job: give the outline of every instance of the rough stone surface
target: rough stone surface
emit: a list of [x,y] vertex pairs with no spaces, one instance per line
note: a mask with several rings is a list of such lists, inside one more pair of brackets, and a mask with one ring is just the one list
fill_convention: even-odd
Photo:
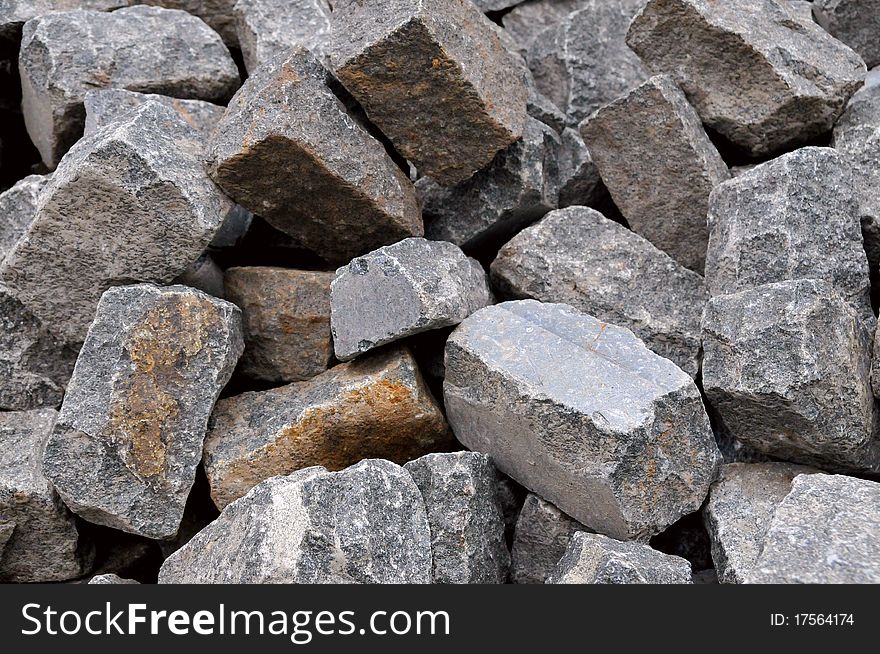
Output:
[[261,65],[269,62],[296,46],[304,46],[322,59],[325,45],[330,38],[331,8],[327,0],[238,0],[235,4],[235,21],[246,69],[252,73]]
[[[306,49],[294,48],[286,59],[279,59],[259,69],[236,94],[214,134],[208,165],[209,173],[234,200],[332,263],[342,263],[379,246],[423,233],[418,203],[411,183],[378,143],[346,113],[344,107],[327,86],[328,73]],[[288,165],[279,168],[275,162],[284,160]]]
[[574,534],[564,555],[546,583],[553,584],[692,584],[691,564],[685,559],[659,552],[644,544],[618,541],[601,535],[582,532]]
[[231,96],[239,84],[238,71],[228,51],[217,34],[201,21],[185,12],[138,6],[109,13],[76,11],[53,13],[30,21],[24,29],[19,61],[22,84],[23,110],[28,132],[47,166],[54,168],[65,153],[82,134],[84,117],[83,102],[86,92],[95,88],[123,88],[135,91],[206,100],[223,100]]
[[523,56],[527,53],[537,37],[560,23],[571,13],[585,6],[591,0],[527,0],[518,5],[502,18],[503,27],[517,45]]
[[469,449],[489,454],[499,469],[595,531],[623,539],[647,539],[700,506],[715,478],[720,457],[699,393],[691,378],[671,362],[649,351],[629,330],[603,323],[566,305],[525,300],[488,307],[471,316],[454,331],[447,344],[444,392],[449,422],[458,439]]
[[861,56],[869,68],[880,64],[880,40],[877,35],[880,31],[880,4],[875,0],[816,0],[811,4],[816,21],[832,35],[850,47]]
[[328,472],[319,466],[302,470],[288,477],[274,477],[262,483],[245,496],[227,507],[217,519],[166,560],[159,573],[159,583],[430,583],[432,562],[430,530],[424,500],[408,472],[387,461],[367,460],[340,472]]
[[54,12],[78,9],[100,11],[108,11],[124,7],[130,4],[130,0],[4,0],[0,7],[0,42],[15,42],[19,40],[23,26],[30,19]]
[[7,253],[12,250],[16,243],[27,230],[32,222],[36,213],[37,202],[42,191],[52,177],[48,175],[31,175],[21,180],[0,195],[0,262],[4,259]]
[[587,530],[584,526],[565,514],[552,504],[535,495],[530,493],[525,500],[517,521],[512,548],[511,579],[514,584],[543,584],[555,569],[565,552],[572,537],[576,532]]
[[173,282],[177,284],[191,287],[202,291],[207,294],[221,299],[225,299],[224,278],[224,273],[210,255],[205,253]]
[[604,196],[605,188],[598,170],[587,147],[578,130],[568,127],[562,133],[558,167],[559,187],[559,207],[564,208],[572,206],[592,206]]
[[172,110],[156,102],[148,102],[116,124],[81,140],[66,156],[43,191],[32,226],[0,266],[0,278],[43,323],[70,343],[82,343],[101,295],[109,286],[137,282],[168,283],[187,269],[203,253],[232,204],[206,176],[198,154],[200,134]]
[[245,267],[227,269],[225,276],[226,297],[229,301],[241,308],[244,322],[245,352],[239,364],[239,371],[251,378],[273,382],[290,382],[307,380],[327,370],[333,357],[333,350],[330,323],[330,287],[334,274],[329,272],[315,272],[266,267]]
[[477,310],[491,304],[492,298],[487,276],[478,262],[469,258],[456,246],[450,243],[411,238],[359,257],[337,271],[331,287],[331,327],[336,358],[345,361],[378,347],[421,332],[456,325]]
[[869,271],[861,231],[852,170],[844,156],[829,148],[806,147],[782,156],[718,186],[712,192],[708,217],[710,234],[706,265],[706,283],[711,295],[724,295],[755,288],[764,284],[797,279],[825,279],[865,317],[872,320]]
[[337,471],[366,458],[383,457],[401,464],[431,452],[451,449],[452,438],[439,407],[425,386],[412,355],[405,349],[396,349],[372,355],[351,363],[339,365],[309,381],[261,392],[251,392],[217,402],[206,440],[204,463],[215,504],[221,509],[267,478],[315,465]]
[[813,11],[813,2],[810,0],[782,0],[783,2],[795,17],[807,22],[814,22]]
[[714,297],[708,302],[703,320],[703,387],[709,400],[732,435],[740,441],[776,458],[837,469],[870,471],[880,469],[880,445],[872,436],[874,405],[870,384],[871,332],[851,306],[837,294],[826,281],[798,280],[769,284],[734,294]]
[[15,528],[15,523],[10,521],[0,520],[0,559],[2,559],[3,553],[6,545],[12,536]]
[[795,477],[791,491],[777,508],[766,534],[763,550],[751,572],[746,576],[745,583],[820,583],[877,584],[880,580],[880,483],[843,476],[812,474]]
[[[840,135],[835,132],[835,146],[844,156],[852,171],[852,182],[858,206],[858,213],[865,250],[870,267],[876,273],[880,264],[880,170],[876,165],[880,152],[880,125],[868,127],[867,120],[864,128],[857,128]],[[880,102],[877,103],[878,121],[880,123]]]
[[222,37],[223,41],[229,45],[238,46],[238,40],[233,12],[237,0],[130,0],[129,4],[141,4],[157,6],[169,9],[181,10],[200,18]]
[[759,463],[745,464],[737,463],[722,466],[719,480],[712,485],[708,502],[704,510],[704,520],[712,542],[712,555],[719,582],[724,583],[742,583],[746,575],[754,565],[763,549],[765,536],[776,508],[790,491],[793,479],[798,475],[817,472],[810,468],[784,463]]
[[510,556],[505,539],[504,519],[497,495],[498,474],[487,455],[469,452],[458,452],[445,454],[429,454],[406,464],[404,468],[411,474],[425,501],[430,528],[433,558],[433,583],[446,584],[500,584],[506,581],[509,568]]
[[91,564],[93,552],[90,544],[80,539],[73,515],[66,508],[43,473],[42,455],[57,415],[54,409],[42,409],[33,411],[0,413],[0,519],[1,523],[15,526],[0,559],[0,580],[7,582],[48,582],[69,580],[87,572]]
[[632,229],[690,269],[703,273],[708,237],[706,218],[710,193],[716,185],[729,178],[727,167],[705,133],[697,115],[681,91],[668,76],[658,74],[623,97],[602,108],[581,124],[580,131],[605,184]]
[[89,585],[136,585],[140,583],[131,579],[124,579],[115,574],[110,573],[110,574],[97,575],[91,578],[88,582]]
[[671,74],[691,101],[705,124],[753,155],[765,154],[809,139],[830,129],[843,110],[848,99],[861,85],[866,69],[859,56],[815,24],[796,18],[788,8],[775,0],[739,0],[735,2],[717,2],[713,0],[649,0],[630,26],[627,42],[653,72]]
[[[833,147],[844,151],[857,150],[880,126],[880,82],[880,67],[869,72],[864,86],[857,91],[850,99],[844,112],[836,122],[833,131]],[[876,80],[873,84],[872,79]]]
[[527,55],[527,61],[534,76],[537,89],[555,103],[567,116],[567,123],[575,125],[601,107],[638,85],[647,78],[648,74],[638,57],[626,46],[625,37],[632,18],[644,3],[644,0],[586,0],[578,9],[565,17],[554,27],[542,33],[532,44]]
[[491,268],[493,285],[504,299],[533,299],[541,301],[566,303],[601,320],[630,329],[656,353],[671,360],[694,378],[699,370],[701,343],[700,323],[707,296],[702,277],[679,264],[638,235],[587,207],[572,207],[551,213],[534,226],[527,228],[501,249]]
[[371,120],[389,137],[396,149],[424,174],[447,186],[463,181],[490,163],[497,153],[515,142],[522,134],[527,114],[528,89],[524,79],[512,72],[518,64],[505,47],[491,22],[468,0],[447,0],[443,2],[400,0],[344,0],[333,4],[332,39],[328,50],[336,76],[363,107]]
[[240,312],[235,306],[180,285],[161,289],[147,284],[110,289],[104,294],[80,355],[44,458],[45,472],[71,510],[90,522],[157,539],[173,537],[177,532],[202,453],[208,419],[216,399],[230,377],[243,348]]
[[427,238],[449,241],[470,252],[487,244],[502,243],[518,231],[557,207],[559,194],[559,174],[560,138],[553,129],[533,118],[528,118],[522,139],[497,155],[491,165],[468,180],[452,187],[445,187],[428,177],[421,178],[416,185],[423,209]]

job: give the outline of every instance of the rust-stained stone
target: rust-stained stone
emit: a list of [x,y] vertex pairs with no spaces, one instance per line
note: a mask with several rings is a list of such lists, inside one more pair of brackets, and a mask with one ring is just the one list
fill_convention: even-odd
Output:
[[267,267],[230,268],[225,274],[226,298],[243,310],[245,351],[239,365],[239,371],[251,378],[273,382],[290,382],[307,380],[328,369],[333,355],[330,321],[330,286],[335,273],[306,271]]
[[247,393],[217,402],[205,444],[205,467],[214,501],[221,509],[264,480],[311,466],[323,466],[334,472],[367,458],[385,458],[401,464],[431,452],[452,449],[452,436],[436,402],[427,389],[409,350],[398,348],[367,356],[350,363],[339,365],[307,382],[302,382],[263,392]]

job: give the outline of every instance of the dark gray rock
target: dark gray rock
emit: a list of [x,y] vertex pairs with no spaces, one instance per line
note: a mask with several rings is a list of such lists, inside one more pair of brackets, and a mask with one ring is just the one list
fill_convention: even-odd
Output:
[[430,527],[433,558],[433,584],[500,584],[507,580],[510,558],[504,535],[504,520],[497,494],[498,474],[487,455],[469,452],[458,452],[445,454],[428,454],[404,465],[424,497]]
[[564,208],[572,206],[593,206],[605,196],[605,188],[597,167],[593,161],[591,155],[578,130],[566,127],[562,134],[558,168],[559,188],[559,207]]
[[224,273],[210,255],[205,253],[173,282],[176,284],[192,287],[217,298],[225,299],[224,278]]
[[569,14],[586,5],[590,0],[525,0],[502,18],[502,25],[522,54],[526,54],[538,36],[562,22]]
[[418,333],[455,325],[479,309],[493,303],[487,276],[478,262],[469,258],[456,246],[451,243],[410,238],[355,259],[348,265],[337,270],[331,286],[331,326],[336,357],[344,362],[375,348]]
[[447,341],[444,392],[448,419],[458,439],[471,450],[488,453],[501,471],[553,503],[592,530],[626,539],[647,539],[700,506],[715,478],[720,457],[699,393],[691,378],[671,362],[649,351],[629,330],[604,323],[568,306],[524,300],[482,309],[463,322]]
[[110,574],[97,575],[91,578],[88,582],[89,585],[136,585],[140,583],[131,579],[124,579],[115,574],[110,573]]
[[807,140],[830,129],[843,110],[849,97],[860,87],[865,75],[865,65],[859,56],[815,24],[796,17],[789,8],[775,0],[739,0],[735,2],[717,2],[713,0],[649,0],[630,26],[627,42],[653,72],[671,74],[693,104],[705,124],[754,155],[766,154]]
[[432,559],[430,530],[423,497],[408,472],[387,461],[367,460],[340,472],[328,472],[319,466],[302,470],[288,477],[274,477],[260,484],[245,496],[227,507],[216,520],[165,561],[159,573],[159,583],[430,583]]
[[6,545],[12,536],[15,528],[15,522],[0,519],[0,559],[2,559],[3,553]]
[[240,312],[235,306],[180,285],[162,289],[149,285],[113,288],[103,295],[79,358],[44,458],[45,473],[71,510],[91,522],[156,539],[173,537],[177,532],[202,453],[209,415],[243,348]]
[[623,97],[602,108],[581,124],[580,131],[607,188],[631,228],[688,268],[702,273],[708,239],[706,220],[710,193],[716,185],[728,179],[728,169],[703,129],[698,116],[670,77],[658,74]]
[[863,58],[868,68],[880,64],[880,41],[877,36],[880,31],[880,4],[875,0],[813,0],[812,7],[816,21],[832,35],[850,47]]
[[694,378],[699,370],[701,343],[700,321],[707,296],[702,277],[685,268],[638,235],[587,207],[573,207],[552,212],[534,226],[527,228],[502,248],[491,267],[493,285],[504,299],[533,299],[545,302],[561,302],[600,319],[630,329],[656,353],[671,360]]
[[237,46],[239,42],[235,27],[233,9],[238,0],[129,0],[128,4],[141,4],[157,6],[169,9],[181,10],[200,18],[221,36],[224,42],[231,46]]
[[514,584],[543,584],[553,572],[564,554],[573,535],[579,531],[587,531],[585,527],[565,514],[552,504],[531,493],[527,497],[517,520],[512,549],[511,570],[511,579]]
[[856,150],[880,127],[880,67],[870,70],[864,84],[850,99],[844,112],[836,122],[834,126],[832,143],[835,148],[845,151]]
[[51,179],[51,175],[31,175],[21,180],[0,195],[0,263],[4,259],[7,253],[11,251],[22,235],[26,232],[33,220],[36,213],[37,202],[43,189]]

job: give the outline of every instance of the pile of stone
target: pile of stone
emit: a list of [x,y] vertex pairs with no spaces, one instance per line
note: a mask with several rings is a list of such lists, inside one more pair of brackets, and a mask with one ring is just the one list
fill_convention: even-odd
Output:
[[880,257],[880,75],[880,15],[873,0],[214,0],[6,0],[0,4],[0,114],[0,214],[0,582],[581,584],[880,583],[880,339],[875,339]]

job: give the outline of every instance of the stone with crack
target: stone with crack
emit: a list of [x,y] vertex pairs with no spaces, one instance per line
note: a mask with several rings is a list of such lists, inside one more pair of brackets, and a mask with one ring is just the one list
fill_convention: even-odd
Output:
[[512,583],[523,584],[543,584],[553,572],[564,554],[573,535],[577,532],[587,530],[584,526],[568,516],[551,503],[530,492],[524,503],[516,524],[512,549],[511,572]]
[[766,454],[789,461],[846,471],[880,471],[880,441],[873,436],[874,408],[870,377],[872,328],[826,281],[807,279],[768,284],[733,294],[713,297],[708,301],[703,320],[703,387],[707,397],[733,438]]
[[821,474],[797,475],[792,484],[792,489],[776,509],[765,537],[763,550],[754,566],[745,578],[744,583],[853,584],[880,584],[880,483],[850,477]]
[[5,257],[29,227],[35,217],[38,200],[42,191],[51,179],[51,175],[31,175],[21,180],[0,195],[0,263]]
[[433,584],[501,584],[507,580],[510,558],[505,539],[504,519],[497,495],[498,474],[487,455],[470,452],[456,452],[443,454],[428,454],[406,464],[404,468],[413,478],[425,501],[430,528],[433,559]]
[[300,583],[425,584],[431,582],[431,536],[424,500],[412,477],[403,469],[387,461],[367,460],[339,472],[330,472],[320,467],[307,468],[286,477],[274,477],[258,485],[245,496],[228,506],[217,519],[166,560],[159,573],[159,583]]
[[14,48],[17,49],[24,24],[34,18],[55,12],[77,10],[109,11],[125,7],[130,4],[130,0],[5,0],[0,6],[0,44],[14,44]]
[[261,392],[250,392],[218,402],[211,420],[204,450],[204,463],[214,502],[221,509],[267,478],[318,465],[337,471],[366,458],[382,457],[402,464],[427,453],[452,449],[453,439],[439,407],[425,385],[414,359],[408,350],[399,348],[374,354],[350,363],[337,366],[311,380]]
[[737,463],[722,466],[720,477],[711,487],[709,499],[703,511],[704,521],[712,542],[712,557],[720,583],[741,583],[759,557],[764,545],[764,540],[772,518],[777,507],[790,492],[793,479],[799,475],[818,472],[811,468],[785,463],[768,462],[747,464]]
[[578,532],[573,535],[566,551],[546,583],[551,584],[692,584],[691,564],[683,558],[659,552],[644,544],[618,541],[602,535],[583,532]]
[[230,46],[238,47],[239,41],[234,18],[233,9],[236,4],[237,0],[129,0],[129,4],[136,4],[151,5],[169,9],[181,10],[200,18],[222,37],[223,41]]
[[552,128],[533,118],[528,118],[522,139],[497,155],[490,166],[466,181],[452,187],[445,187],[426,176],[417,181],[416,188],[422,204],[427,238],[452,242],[468,251],[502,243],[524,227],[532,223],[558,206],[559,188],[558,172],[559,166],[560,138]]
[[491,267],[493,286],[504,299],[531,299],[568,304],[603,321],[631,329],[650,348],[659,355],[671,360],[694,378],[699,370],[701,346],[701,317],[708,297],[701,276],[685,268],[647,241],[619,224],[607,219],[600,212],[584,207],[572,207],[552,212],[534,226],[527,228],[502,248]]
[[632,229],[690,269],[702,273],[709,236],[706,221],[710,193],[714,187],[729,178],[728,168],[706,134],[696,113],[670,77],[658,75],[596,112],[580,125],[581,134],[608,190]]
[[598,170],[586,145],[577,129],[566,127],[562,133],[558,167],[559,185],[559,208],[566,208],[572,206],[593,206],[605,196],[605,188]]
[[267,267],[239,267],[228,269],[225,274],[226,299],[242,309],[244,327],[245,351],[239,364],[239,371],[250,378],[273,382],[290,382],[307,380],[327,370],[333,357],[333,350],[330,323],[330,287],[334,273],[306,271]]
[[80,537],[74,517],[64,505],[43,471],[42,456],[58,413],[53,409],[40,409],[32,411],[0,412],[0,523],[15,526],[0,557],[0,580],[7,582],[53,582],[69,580],[88,572],[92,565],[93,548],[91,543]]
[[231,96],[240,83],[237,67],[219,36],[199,19],[184,12],[137,5],[110,13],[79,11],[53,13],[30,21],[25,25],[19,60],[23,99],[22,107],[28,132],[48,168],[53,168],[82,134],[84,126],[83,100],[87,91],[97,88],[123,88],[136,91],[219,102]]
[[523,78],[510,72],[516,69],[516,59],[505,47],[491,22],[468,0],[446,0],[439,2],[400,0],[348,0],[334,3],[329,55],[336,77],[361,104],[372,122],[389,137],[395,148],[424,174],[447,186],[462,182],[490,163],[497,153],[514,143],[522,134],[527,114],[528,88]]
[[[342,263],[378,247],[424,232],[413,185],[387,154],[383,146],[354,121],[328,86],[328,73],[308,51],[298,46],[287,56],[260,68],[237,93],[214,133],[207,166],[209,174],[237,202],[331,263]],[[285,167],[277,167],[277,161],[286,161]]]
[[145,284],[111,289],[103,295],[80,355],[44,458],[45,473],[71,510],[90,522],[155,539],[172,538],[177,532],[202,453],[209,416],[219,394],[230,377],[243,348],[240,311],[233,305],[180,285],[165,288]]
[[833,36],[850,47],[861,56],[869,68],[880,64],[880,41],[877,36],[880,31],[880,4],[875,0],[813,0],[812,5],[813,13],[817,22]]
[[843,110],[849,97],[861,86],[866,71],[865,64],[855,52],[832,37],[819,26],[796,17],[789,8],[774,0],[740,0],[736,2],[716,2],[712,0],[649,0],[632,22],[626,41],[653,72],[670,74],[694,105],[703,122],[731,142],[755,156],[766,154],[804,142],[830,129]]
[[629,330],[602,322],[565,305],[523,300],[485,308],[465,320],[447,341],[444,393],[448,419],[457,438],[469,449],[489,454],[502,472],[554,504],[593,531],[624,539],[647,539],[700,507],[715,476],[720,458],[702,401],[693,380],[673,363],[653,353]]
[[538,36],[557,26],[571,13],[585,6],[591,0],[526,0],[516,6],[508,13],[503,16],[502,21],[504,29],[508,33],[522,55],[526,55]]
[[336,357],[344,362],[378,347],[423,332],[456,325],[476,311],[492,303],[487,275],[477,261],[468,257],[456,246],[447,242],[410,238],[359,257],[337,271],[331,285],[330,302],[331,327]]

